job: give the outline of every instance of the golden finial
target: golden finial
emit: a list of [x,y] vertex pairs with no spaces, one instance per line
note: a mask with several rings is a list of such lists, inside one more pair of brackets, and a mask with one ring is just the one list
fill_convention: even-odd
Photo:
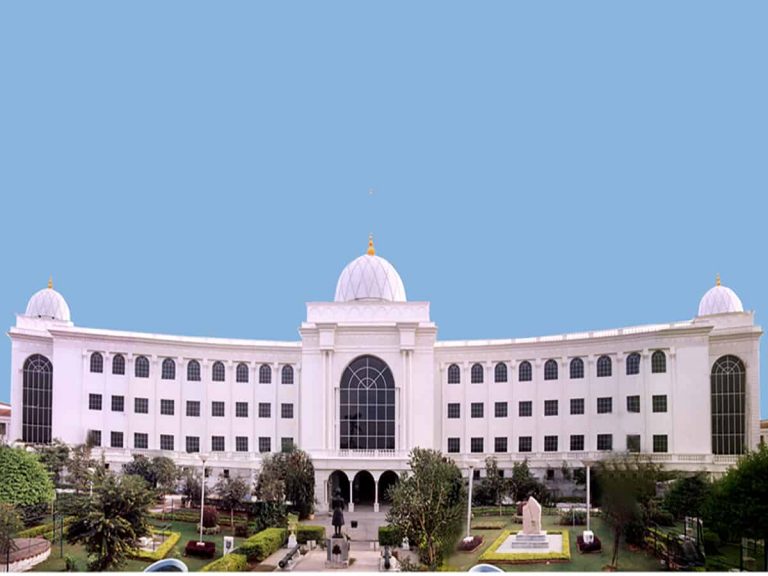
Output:
[[368,245],[367,254],[371,256],[375,255],[375,251],[373,241],[373,236],[371,233],[369,236],[369,241]]
[[52,276],[53,275],[49,276],[48,287],[48,289],[52,289],[53,287],[53,283]]
[[720,275],[718,272],[716,275],[716,286],[720,286],[721,284]]

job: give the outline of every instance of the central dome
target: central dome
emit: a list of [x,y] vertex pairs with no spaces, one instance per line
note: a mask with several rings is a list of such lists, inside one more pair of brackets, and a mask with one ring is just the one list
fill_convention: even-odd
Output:
[[71,320],[69,307],[62,295],[53,289],[52,280],[49,280],[48,287],[37,292],[32,296],[28,302],[25,314],[26,316],[50,320],[58,320],[68,322]]
[[702,298],[699,305],[698,316],[702,316],[727,313],[743,312],[743,306],[741,301],[737,294],[731,289],[721,284],[719,274],[716,279],[716,285],[708,291]]
[[405,289],[401,278],[393,266],[385,259],[375,255],[372,238],[370,238],[368,250],[366,254],[355,259],[344,268],[338,280],[334,300],[338,302],[363,301],[377,301],[406,302],[406,296]]

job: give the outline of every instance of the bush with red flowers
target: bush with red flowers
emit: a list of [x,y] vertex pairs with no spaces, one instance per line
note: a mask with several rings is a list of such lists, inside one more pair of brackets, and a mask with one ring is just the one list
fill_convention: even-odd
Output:
[[601,542],[599,538],[595,535],[592,543],[585,543],[581,534],[577,538],[577,547],[580,553],[585,553],[596,552],[601,550]]
[[466,551],[470,552],[473,551],[483,543],[483,537],[478,535],[464,538],[459,542],[458,549],[461,551]]
[[203,510],[203,528],[212,528],[218,526],[219,520],[219,516],[218,512],[215,507],[209,506],[205,506]]
[[204,558],[214,558],[216,546],[214,542],[205,541],[203,542],[199,542],[195,540],[189,540],[185,547],[185,555]]

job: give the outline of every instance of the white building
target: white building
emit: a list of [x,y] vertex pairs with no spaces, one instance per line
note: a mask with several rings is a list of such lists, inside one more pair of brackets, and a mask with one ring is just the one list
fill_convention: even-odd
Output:
[[8,443],[8,434],[10,430],[11,414],[11,405],[4,402],[0,402],[0,444]]
[[477,341],[438,341],[428,302],[407,302],[403,282],[390,262],[374,254],[372,240],[367,253],[346,266],[338,279],[334,302],[309,302],[299,341],[290,342],[187,337],[86,328],[73,325],[66,300],[51,286],[35,293],[9,333],[12,343],[12,438],[32,443],[59,438],[72,444],[90,440],[101,447],[108,461],[118,465],[131,459],[132,453],[167,454],[181,465],[200,466],[199,453],[207,454],[209,466],[239,474],[255,474],[263,454],[295,444],[309,452],[315,462],[319,505],[326,506],[330,485],[341,485],[353,503],[376,503],[385,486],[406,469],[409,449],[419,446],[447,451],[463,468],[480,467],[487,455],[496,455],[503,470],[525,458],[537,469],[574,467],[617,451],[639,451],[673,468],[722,471],[746,449],[760,442],[758,342],[762,332],[734,292],[717,282],[701,299],[696,317],[686,321],[553,336]]

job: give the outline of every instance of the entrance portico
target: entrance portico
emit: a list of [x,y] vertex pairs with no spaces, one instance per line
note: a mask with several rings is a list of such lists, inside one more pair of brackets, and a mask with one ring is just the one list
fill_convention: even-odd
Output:
[[319,508],[331,511],[330,504],[333,494],[337,488],[341,490],[342,496],[347,503],[350,512],[360,509],[372,508],[374,512],[379,512],[382,503],[389,504],[388,489],[399,481],[400,472],[391,469],[383,470],[376,470],[336,469],[331,471],[316,470],[316,493],[322,497]]

